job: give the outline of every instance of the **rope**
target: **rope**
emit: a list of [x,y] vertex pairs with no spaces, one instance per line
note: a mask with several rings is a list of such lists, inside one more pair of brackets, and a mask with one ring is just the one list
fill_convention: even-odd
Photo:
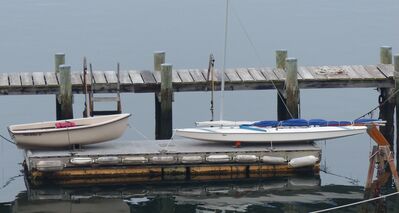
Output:
[[377,200],[389,197],[395,195],[399,194],[399,192],[395,192],[393,193],[369,199],[356,202],[344,205],[339,206],[326,209],[314,211],[309,213],[317,213],[331,211],[339,209],[353,206],[369,202],[376,200]]
[[5,188],[15,180],[20,177],[21,177],[25,176],[23,174],[19,174],[14,176],[13,176],[8,179],[4,185],[0,187],[0,190],[3,190]]
[[[232,9],[235,15],[234,17],[236,18],[239,24],[245,35],[257,58],[259,64],[261,64],[263,60],[262,59],[249,34],[238,15],[238,14],[233,5],[234,4],[231,4]],[[277,95],[282,102],[290,117],[293,118],[293,116],[285,102],[283,97],[282,96],[278,90]],[[277,90],[279,89],[277,87],[272,79],[269,79],[275,89]]]
[[357,179],[341,175],[333,173],[329,171],[327,171],[327,167],[323,168],[320,169],[320,170],[325,173],[331,175],[342,178],[348,180],[349,180],[350,183],[354,185],[358,185],[360,181]]
[[356,119],[355,120],[362,118],[368,115],[370,115],[375,111],[381,107],[385,104],[393,97],[399,92],[399,89],[397,90],[389,96],[388,97],[388,98],[377,106],[375,107],[374,108],[363,115],[359,117]]
[[228,20],[229,4],[229,0],[226,0],[226,11],[225,24],[224,45],[223,60],[223,64],[221,76],[221,84],[220,103],[220,120],[223,120],[224,100],[224,88],[225,84],[224,79],[224,75],[226,63],[227,47],[228,29]]
[[130,124],[127,125],[131,128],[132,128],[141,136],[147,141],[149,141],[151,140],[147,137],[140,131],[132,125]]
[[172,135],[167,144],[163,150],[160,150],[161,153],[166,153],[168,150],[168,148],[171,142],[173,141],[174,137],[176,131],[173,131]]
[[15,142],[11,140],[0,134],[0,137],[4,139],[6,141],[10,143],[15,145]]

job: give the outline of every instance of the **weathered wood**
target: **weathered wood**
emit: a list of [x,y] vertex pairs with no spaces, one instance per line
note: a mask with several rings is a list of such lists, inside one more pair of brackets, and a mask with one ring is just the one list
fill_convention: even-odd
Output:
[[311,72],[308,71],[306,67],[298,67],[298,73],[302,78],[303,79],[314,79],[314,77],[311,73]]
[[[278,121],[285,120],[291,118],[290,114],[286,106],[287,100],[286,92],[284,89],[280,88],[276,88],[277,90],[277,119]],[[272,70],[272,71],[277,78],[282,80],[282,79],[286,77],[286,75],[284,69],[286,69],[286,62],[287,56],[288,54],[286,50],[277,50],[276,53],[276,69]],[[274,80],[270,78],[274,75],[266,75],[271,72],[264,72],[265,77],[269,80]],[[277,75],[275,71],[275,70],[277,70]]]
[[273,71],[279,80],[280,80],[284,81],[286,78],[286,71],[283,69],[282,69],[276,68],[278,69],[273,69]]
[[334,79],[341,80],[346,78],[350,78],[348,74],[348,70],[345,69],[352,69],[349,67],[345,66],[329,66],[328,68],[324,68],[326,73],[327,78],[330,79]]
[[273,71],[273,69],[265,67],[266,68],[260,68],[261,73],[263,74],[266,79],[266,80],[271,81],[278,81],[279,79]]
[[46,83],[43,72],[34,72],[32,73],[33,81],[34,86],[38,86],[42,87],[46,86]]
[[81,73],[76,72],[72,72],[71,75],[71,81],[72,85],[79,85],[79,86],[83,85],[83,83]]
[[380,63],[383,64],[392,64],[392,47],[388,46],[383,46],[381,47],[380,48]]
[[394,75],[394,66],[391,64],[381,64],[377,65],[377,67],[387,78],[395,76]]
[[131,70],[129,71],[128,72],[128,73],[133,84],[144,84],[144,81],[140,72],[141,71]]
[[21,84],[23,87],[28,86],[32,87],[33,85],[33,80],[32,75],[31,73],[23,72],[24,73],[20,73],[21,80]]
[[179,76],[176,70],[172,70],[172,82],[174,83],[178,83],[182,82],[182,81]]
[[60,117],[57,117],[57,120],[72,119],[73,117],[72,97],[72,93],[71,72],[71,67],[66,65],[60,65],[59,69],[60,79],[60,87],[59,100],[58,100],[61,106],[61,110]]
[[170,139],[172,136],[172,129],[173,125],[172,120],[172,101],[173,97],[172,76],[172,65],[170,64],[162,64],[161,67],[162,68],[161,75],[161,81],[160,102],[161,102],[159,131],[159,135],[156,135],[156,139]]
[[341,67],[349,78],[354,79],[359,78],[363,78],[354,70],[353,70],[351,66],[341,66]]
[[[129,72],[127,71],[121,71],[120,74],[120,84],[123,85],[127,85],[132,84],[132,81],[129,75]],[[142,79],[140,75],[138,74],[140,76],[141,82],[142,80]]]
[[140,73],[142,78],[144,82],[144,83],[149,84],[155,84],[156,82],[156,81],[152,72],[147,70],[142,71]]
[[154,71],[161,71],[161,65],[165,63],[166,54],[165,51],[158,51],[154,52]]
[[[394,70],[395,90],[394,90],[396,94],[395,96],[396,114],[396,135],[398,136],[399,134],[399,93],[399,55],[394,55]],[[399,166],[399,137],[397,137],[396,138],[396,161],[397,169]],[[399,187],[399,185],[397,182],[396,185],[397,183]]]
[[50,86],[54,86],[58,85],[58,79],[56,73],[50,72],[46,72],[45,74],[44,72],[44,76],[46,83],[46,85]]
[[352,70],[353,70],[362,78],[375,78],[372,75],[367,72],[367,70],[365,70],[363,66],[359,65],[354,65],[350,66]]
[[20,87],[22,85],[20,77],[20,73],[9,73],[9,77],[10,87]]
[[387,77],[376,67],[378,66],[372,65],[366,65],[364,66],[363,66],[366,71],[371,75],[372,75],[374,79],[384,79]]
[[[394,120],[395,98],[391,98],[393,94],[395,91],[395,89],[389,88],[379,88],[380,93],[379,100],[378,100],[380,105],[379,110],[379,118],[385,121],[387,121],[386,122],[385,126],[380,127],[380,131],[385,138],[386,138],[393,150],[394,144]],[[391,48],[387,47],[381,47],[380,50],[380,63],[385,64],[391,64],[392,62],[392,57]]]
[[315,79],[327,79],[328,77],[327,78],[328,67],[321,67],[309,66],[305,68],[312,74],[310,75],[313,75]]
[[[300,67],[298,71],[298,80],[300,88],[339,88],[343,87],[356,88],[370,88],[374,87],[383,88],[387,88],[394,87],[393,72],[393,65],[383,65],[376,65],[332,66],[310,67]],[[0,94],[57,94],[58,78],[54,72],[36,72],[23,75],[22,77],[20,73],[4,73],[0,76],[0,80],[2,88]],[[283,88],[282,81],[278,79],[276,75],[271,68],[241,68],[235,70],[232,76],[230,72],[226,77],[226,90],[244,90],[275,89],[274,84],[279,88]],[[121,73],[122,92],[154,92],[159,91],[159,85],[154,76],[153,72],[147,71],[125,71]],[[206,82],[201,80],[207,75],[207,70],[203,69],[192,69],[196,71],[188,70],[176,70],[172,72],[172,78],[175,91],[206,91]],[[107,85],[117,81],[113,71],[103,71],[104,76],[102,76],[104,84],[96,88],[96,92],[107,93],[114,92],[114,85]],[[74,74],[77,77],[79,72],[72,72],[73,89],[73,93],[82,93],[81,82],[81,77],[74,80]],[[33,86],[25,82],[23,89],[21,79],[29,75],[33,78]],[[216,90],[220,89],[220,73],[215,71]],[[184,77],[186,82],[182,82],[180,78],[179,71]],[[385,74],[391,72],[391,77],[387,78]],[[230,82],[230,77],[234,80],[242,80]],[[39,89],[37,81],[42,85]],[[144,82],[143,75],[146,79]],[[136,87],[131,84],[135,83]],[[43,86],[43,78],[45,84]]]
[[202,70],[196,69],[189,69],[189,72],[191,76],[195,82],[205,82],[206,80],[203,75],[201,71]]
[[[215,82],[221,81],[221,77],[219,76],[219,72],[215,69],[213,73],[213,78]],[[206,69],[204,69],[200,71],[202,72],[202,73],[205,79],[206,79],[206,78],[208,74],[208,70]],[[209,79],[212,79],[212,76],[209,76]]]
[[228,80],[232,82],[240,82],[242,81],[238,74],[237,73],[235,69],[226,69],[225,72],[226,75]]
[[[55,64],[54,71],[55,77],[57,80],[57,86],[58,84],[58,78],[60,70],[59,69],[60,65],[66,64],[65,63],[65,54],[63,53],[56,53],[55,55],[54,66]],[[60,98],[58,93],[56,96],[56,116],[57,120],[62,119],[62,113],[61,104],[59,101]],[[55,79],[49,79],[51,81]],[[50,81],[47,81],[48,85],[49,84],[48,82]],[[48,77],[52,77],[54,76],[50,76]],[[55,82],[50,82],[53,83],[54,83]],[[51,84],[53,85],[55,84]]]
[[283,69],[283,71],[286,67],[286,59],[288,55],[288,51],[286,50],[276,50],[276,68],[279,69]]
[[297,59],[295,58],[287,58],[286,61],[286,65],[287,75],[285,83],[286,88],[285,89],[287,101],[286,104],[291,117],[294,118],[299,118],[300,113],[299,110],[299,93],[297,69]]
[[243,68],[240,68],[236,69],[236,71],[238,75],[241,79],[241,80],[246,82],[247,81],[254,81],[253,77],[251,75],[248,70],[249,69]]
[[107,83],[105,77],[105,75],[103,71],[95,71],[93,72],[94,82],[96,84],[105,84]]
[[[116,84],[118,83],[117,74],[115,71],[104,71],[105,79],[106,77],[106,82],[112,84]],[[121,71],[120,76],[122,73]]]
[[157,71],[153,72],[153,73],[156,83],[161,83],[161,73],[158,71]]
[[193,83],[194,81],[191,75],[190,74],[189,70],[178,70],[178,72],[177,70],[178,74],[182,81],[182,83]]
[[8,87],[9,85],[8,73],[0,73],[0,87]]
[[266,79],[262,74],[260,71],[255,68],[248,68],[248,71],[254,80],[255,81],[265,81]]
[[[155,107],[155,137],[156,139],[160,139],[164,136],[162,130],[163,126],[162,125],[164,121],[163,121],[161,100],[160,99],[160,93],[156,92],[154,94],[155,101],[154,99]],[[154,53],[154,72],[156,81],[162,83],[161,75],[162,67],[161,65],[165,63],[165,52],[160,51]],[[159,79],[156,78],[160,77],[159,78]]]

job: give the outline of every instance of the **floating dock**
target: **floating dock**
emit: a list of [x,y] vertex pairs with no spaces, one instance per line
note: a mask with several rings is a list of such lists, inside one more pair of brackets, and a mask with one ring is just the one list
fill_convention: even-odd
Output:
[[[319,172],[319,164],[322,150],[313,143],[285,144],[252,144],[245,143],[239,148],[234,147],[232,143],[226,143],[204,142],[184,139],[184,140],[116,141],[86,146],[81,150],[25,150],[25,167],[28,180],[34,184],[39,185],[43,182],[65,185],[86,184],[129,183],[187,180],[191,181],[260,178],[278,176],[283,176],[303,172],[314,174]],[[317,160],[313,162],[307,162],[300,164],[293,163],[304,157],[314,156]]]

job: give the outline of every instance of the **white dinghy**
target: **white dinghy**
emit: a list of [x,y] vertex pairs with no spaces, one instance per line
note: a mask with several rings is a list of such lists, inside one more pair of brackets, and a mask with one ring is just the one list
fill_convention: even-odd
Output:
[[18,147],[39,147],[43,148],[64,147],[77,144],[84,145],[103,142],[115,139],[120,137],[126,129],[128,125],[128,118],[132,114],[118,114],[114,115],[110,115],[75,119],[54,121],[41,122],[28,124],[12,125],[8,127],[9,132]]

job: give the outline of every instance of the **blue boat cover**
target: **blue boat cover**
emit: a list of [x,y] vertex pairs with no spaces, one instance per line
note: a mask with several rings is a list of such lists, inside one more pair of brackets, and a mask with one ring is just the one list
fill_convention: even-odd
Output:
[[276,121],[264,120],[266,121],[261,121],[253,123],[254,124],[249,124],[250,126],[265,127],[276,127],[280,124],[278,123],[280,122]]
[[241,127],[245,128],[246,127],[254,126],[259,127],[268,127],[287,126],[346,126],[354,124],[364,124],[372,122],[379,121],[378,119],[358,119],[352,122],[348,121],[329,121],[322,119],[312,119],[308,120],[302,119],[290,119],[282,121],[268,120],[260,121],[250,124],[244,124],[239,127]]

